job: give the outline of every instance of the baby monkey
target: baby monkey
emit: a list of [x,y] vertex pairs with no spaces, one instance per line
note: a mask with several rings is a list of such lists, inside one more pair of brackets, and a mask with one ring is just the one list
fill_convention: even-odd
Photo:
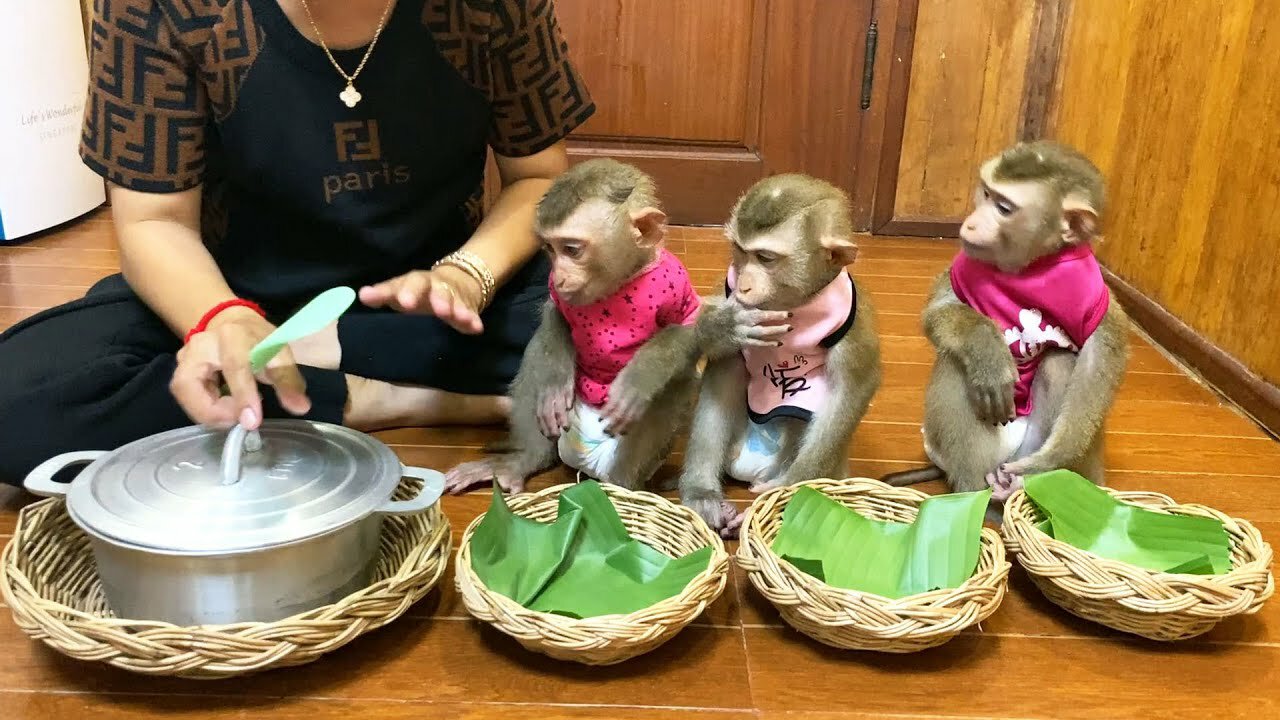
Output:
[[1058,144],[1044,141],[1018,144],[983,163],[974,199],[976,208],[961,226],[961,249],[949,270],[938,278],[923,314],[925,333],[938,352],[925,396],[924,448],[933,466],[884,477],[889,484],[904,485],[946,476],[953,491],[972,491],[991,485],[994,499],[1002,501],[1022,485],[1022,476],[1067,467],[1102,485],[1102,427],[1126,367],[1128,319],[1117,303],[1112,303],[1090,243],[1099,237],[1099,218],[1105,202],[1103,177],[1094,165],[1077,150]]
[[666,217],[657,204],[653,180],[634,167],[605,158],[576,164],[554,182],[536,208],[535,229],[552,261],[549,300],[511,388],[511,429],[507,447],[496,457],[460,465],[447,474],[447,491],[454,492],[495,480],[507,492],[521,492],[528,477],[552,467],[558,459],[591,477],[630,488],[640,488],[666,459],[678,429],[686,423],[696,386],[697,350],[693,325],[701,304],[682,263],[662,246],[666,236]]
[[832,185],[808,176],[791,174],[768,177],[749,189],[734,207],[725,229],[733,248],[724,300],[704,309],[695,329],[707,361],[679,487],[682,501],[726,537],[734,535],[742,515],[723,498],[722,475],[750,483],[753,493],[809,479],[844,477],[849,440],[881,382],[880,355],[873,308],[846,269],[857,253],[846,195]]

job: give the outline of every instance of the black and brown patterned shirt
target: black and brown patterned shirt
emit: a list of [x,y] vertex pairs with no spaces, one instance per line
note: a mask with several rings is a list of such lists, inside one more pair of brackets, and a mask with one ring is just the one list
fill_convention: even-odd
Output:
[[[464,242],[479,221],[486,147],[506,156],[528,156],[553,145],[590,117],[595,108],[569,60],[551,0],[397,0],[375,49],[355,83],[363,99],[352,109],[338,98],[347,83],[330,64],[322,49],[297,31],[275,0],[97,0],[91,36],[91,78],[80,152],[86,164],[114,184],[141,191],[163,193],[203,186],[203,235],[235,292],[269,304],[292,304],[330,286],[373,283],[417,267],[426,267]],[[364,48],[333,52],[338,63],[351,73],[365,53]]]

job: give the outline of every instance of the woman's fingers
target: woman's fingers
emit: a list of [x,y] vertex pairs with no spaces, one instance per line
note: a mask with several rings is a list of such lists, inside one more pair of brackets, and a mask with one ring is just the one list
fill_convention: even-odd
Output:
[[443,282],[433,282],[430,287],[427,295],[430,311],[437,317],[447,322],[452,319],[455,293],[451,286]]
[[424,300],[431,290],[432,285],[429,273],[416,271],[399,278],[399,286],[395,294],[395,303],[396,309],[405,312],[424,311]]
[[371,307],[389,307],[402,312],[414,312],[434,315],[463,334],[479,334],[483,332],[483,323],[477,308],[473,307],[474,300],[469,302],[448,279],[437,276],[431,271],[415,271],[376,285],[362,288],[358,295],[364,304]]
[[261,400],[254,377],[249,364],[249,355],[252,345],[245,336],[237,333],[224,333],[220,343],[220,359],[222,376],[231,393],[239,410],[236,420],[248,429],[257,429],[262,417]]
[[400,277],[372,286],[367,286],[360,289],[358,295],[361,302],[370,307],[384,307],[393,299],[398,288]]
[[302,415],[310,411],[311,403],[306,394],[306,383],[292,356],[291,352],[287,347],[273,359],[264,371],[264,380],[275,388],[277,398],[284,409],[295,415]]
[[458,331],[465,334],[480,334],[483,330],[482,322],[478,313],[463,299],[458,291],[446,281],[435,280],[432,284],[429,296],[430,307],[433,314]]
[[370,307],[388,307],[400,311],[414,311],[418,308],[430,285],[429,274],[421,271],[414,271],[372,286],[361,288],[358,295],[362,303]]
[[189,360],[178,364],[170,383],[170,389],[175,399],[187,415],[196,423],[214,426],[228,426],[234,424],[236,417],[236,407],[233,401],[228,397],[224,403],[220,395],[220,374],[215,363],[199,360]]

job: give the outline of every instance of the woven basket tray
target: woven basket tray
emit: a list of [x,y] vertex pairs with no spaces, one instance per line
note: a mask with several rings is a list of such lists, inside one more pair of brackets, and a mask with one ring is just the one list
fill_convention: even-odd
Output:
[[[476,518],[463,534],[455,565],[456,585],[470,614],[511,636],[526,648],[558,659],[592,665],[614,665],[658,648],[696,618],[724,591],[730,562],[722,541],[692,510],[648,492],[627,490],[603,482],[601,486],[612,502],[631,536],[669,555],[680,556],[709,545],[714,549],[707,570],[694,577],[681,593],[635,613],[579,619],[529,610],[504,596],[489,590],[471,569],[470,538],[485,515]],[[559,493],[572,485],[562,484],[534,493],[515,496],[507,501],[516,515],[551,523],[557,516]]]
[[[310,662],[365,633],[394,621],[433,587],[446,566],[451,540],[450,528],[438,505],[421,515],[385,518],[373,584],[335,603],[276,622],[182,627],[166,623],[135,621],[113,617],[103,594],[88,538],[71,519],[61,498],[50,498],[21,509],[15,534],[0,556],[0,588],[18,626],[29,635],[76,659],[102,662],[137,673],[203,679],[219,679]],[[405,479],[397,493],[397,500],[412,497],[421,481]]]
[[1216,576],[1158,573],[1118,561],[1104,559],[1052,538],[1034,527],[1045,518],[1023,490],[1016,493],[1006,502],[1003,531],[1008,548],[1046,597],[1071,613],[1112,628],[1155,640],[1171,641],[1190,638],[1205,633],[1226,617],[1256,612],[1275,589],[1271,572],[1272,550],[1252,525],[1201,505],[1178,504],[1165,495],[1148,492],[1119,492],[1107,489],[1118,499],[1166,513],[1214,518],[1222,521],[1231,541],[1232,571]]
[[898,653],[915,652],[940,645],[991,615],[1001,603],[1007,588],[1008,564],[998,532],[983,527],[978,564],[974,575],[958,588],[921,593],[898,599],[833,587],[798,569],[775,554],[770,548],[781,527],[783,511],[798,487],[807,486],[819,490],[836,501],[872,519],[911,522],[916,517],[918,506],[928,495],[909,488],[895,488],[872,479],[814,480],[765,492],[751,504],[743,523],[737,559],[755,587],[772,603],[791,626],[823,644],[837,648]]

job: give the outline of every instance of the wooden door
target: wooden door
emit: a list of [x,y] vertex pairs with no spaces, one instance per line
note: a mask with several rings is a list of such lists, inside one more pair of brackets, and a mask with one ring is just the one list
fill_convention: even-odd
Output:
[[[723,222],[734,200],[753,182],[771,173],[802,171],[827,179],[847,190],[869,215],[871,183],[859,183],[860,163],[878,163],[863,137],[872,103],[863,103],[864,59],[873,1],[866,0],[556,0],[557,14],[573,58],[597,105],[597,114],[576,132],[569,143],[574,161],[602,155],[633,163],[654,176],[673,224],[717,224]],[[896,0],[880,3],[895,8]]]
[[877,187],[871,230],[881,234],[955,236],[970,206],[977,169],[983,160],[1016,140],[1044,137],[1069,0],[976,0],[960,3],[949,0],[903,0],[903,22],[912,24],[897,59],[886,145],[894,148],[893,155],[886,155]]

